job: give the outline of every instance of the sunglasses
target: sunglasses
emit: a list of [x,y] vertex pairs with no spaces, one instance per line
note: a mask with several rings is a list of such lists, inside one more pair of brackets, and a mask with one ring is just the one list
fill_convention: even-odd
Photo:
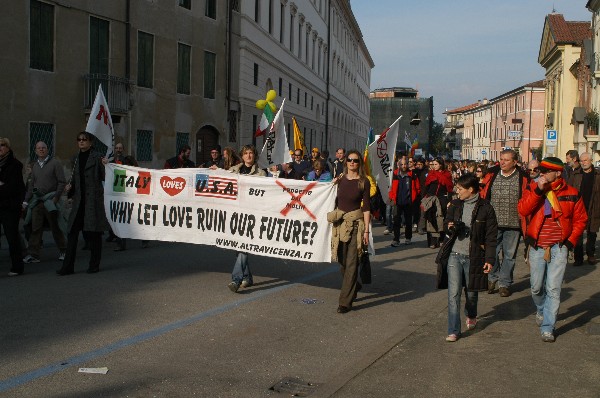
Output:
[[300,154],[294,154],[294,156],[299,157],[303,156]]
[[360,159],[358,158],[348,158],[346,159],[348,163],[358,163],[356,164],[360,163]]
[[534,172],[538,172],[541,170],[538,168],[532,168],[534,169],[529,169],[527,170],[531,173]]
[[477,173],[481,173],[483,171],[481,170],[476,170]]
[[0,143],[0,147],[6,147],[8,146],[4,143]]
[[78,143],[79,142],[84,142],[89,140],[86,138],[77,138]]

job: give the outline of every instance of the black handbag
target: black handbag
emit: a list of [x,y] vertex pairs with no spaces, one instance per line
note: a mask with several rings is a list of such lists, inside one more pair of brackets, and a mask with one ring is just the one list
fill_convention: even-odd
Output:
[[371,275],[371,267],[370,262],[369,255],[366,251],[361,257],[360,260],[360,270],[359,272],[360,278],[363,284],[371,284],[372,280]]

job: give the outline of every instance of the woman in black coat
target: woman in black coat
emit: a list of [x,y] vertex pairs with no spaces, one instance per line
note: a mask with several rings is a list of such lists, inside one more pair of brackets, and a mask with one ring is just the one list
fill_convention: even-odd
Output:
[[468,330],[474,329],[477,322],[477,311],[478,291],[487,290],[487,275],[491,270],[495,260],[495,256],[497,240],[497,222],[494,210],[490,203],[479,196],[479,180],[474,174],[467,174],[457,179],[457,189],[458,199],[453,200],[448,208],[444,221],[444,225],[449,237],[442,247],[438,261],[447,265],[448,289],[448,335],[445,341],[454,342],[459,338],[461,333],[460,316],[460,309],[461,289],[464,284],[466,297],[465,305],[466,325]]
[[10,146],[10,141],[6,138],[0,138],[0,223],[5,233],[9,248],[9,252],[11,259],[11,267],[8,276],[16,276],[22,274],[24,270],[21,241],[19,234],[19,219],[21,212],[21,208],[25,193],[25,187],[22,172],[23,166],[21,162],[15,158]]

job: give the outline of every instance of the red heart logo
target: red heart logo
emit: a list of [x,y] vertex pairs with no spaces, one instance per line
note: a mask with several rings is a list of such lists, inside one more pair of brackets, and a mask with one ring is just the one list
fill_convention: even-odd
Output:
[[184,189],[186,184],[186,180],[182,177],[178,177],[173,179],[167,176],[163,176],[160,180],[160,184],[162,188],[168,195],[173,196],[177,195]]

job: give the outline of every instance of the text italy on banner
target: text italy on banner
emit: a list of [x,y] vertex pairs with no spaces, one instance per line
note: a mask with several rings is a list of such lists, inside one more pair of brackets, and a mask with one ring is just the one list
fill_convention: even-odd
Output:
[[107,146],[106,156],[109,157],[113,154],[114,140],[114,134],[111,116],[101,85],[99,85],[96,97],[86,127],[86,131],[94,135],[102,143]]
[[259,125],[254,135],[256,137],[262,136],[262,135],[266,134],[270,126],[274,119],[274,115],[269,105],[266,105],[260,120]]
[[152,170],[110,163],[106,165],[106,182],[104,196],[105,211],[111,227],[117,236],[126,238],[180,242],[210,245],[232,250],[285,259],[310,262],[331,262],[331,226],[327,221],[327,212],[333,210],[337,193],[337,185],[297,180],[280,179],[234,174],[221,170],[199,169]]
[[398,136],[400,117],[371,144],[369,146],[369,155],[372,174],[386,203],[390,204],[388,194],[390,189],[393,169],[393,164]]
[[259,167],[266,169],[273,165],[288,163],[292,161],[289,151],[289,147],[287,141],[287,136],[285,128],[285,123],[283,115],[283,111],[285,102],[285,97],[282,104],[274,118],[261,153],[258,160]]
[[303,154],[307,154],[307,150],[305,145],[304,136],[299,127],[295,118],[296,117],[292,117],[294,134],[294,150],[302,150]]

